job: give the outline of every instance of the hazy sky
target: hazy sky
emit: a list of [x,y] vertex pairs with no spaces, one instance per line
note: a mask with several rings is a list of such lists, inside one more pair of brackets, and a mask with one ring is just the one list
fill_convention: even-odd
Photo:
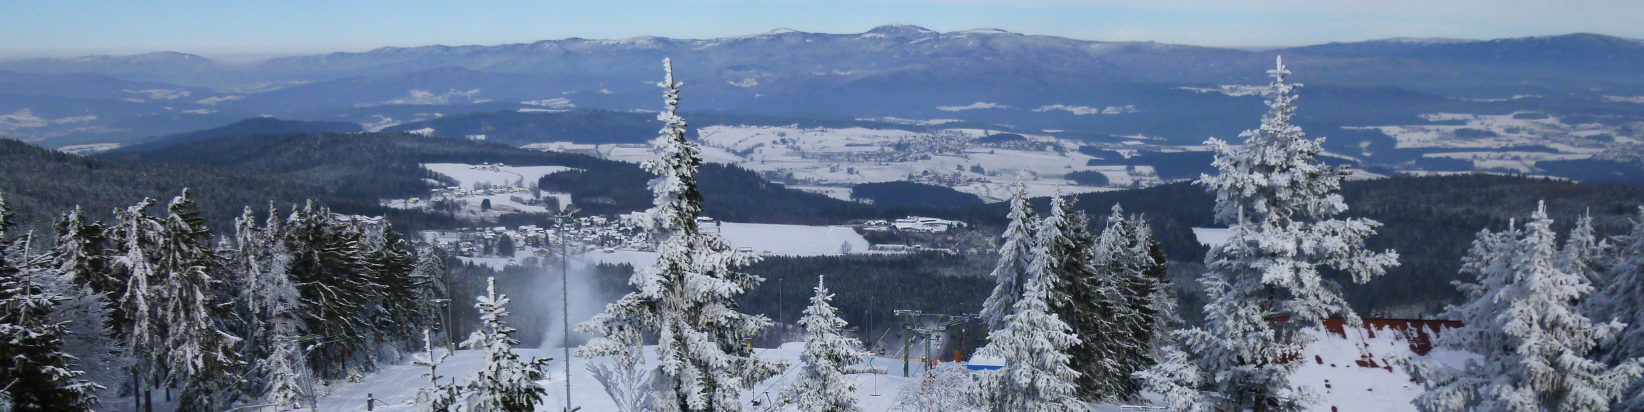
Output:
[[1296,45],[1395,37],[1449,37],[1481,39],[1589,32],[1644,39],[1644,0],[1242,0],[1213,2],[1176,0],[1128,1],[1106,0],[919,0],[879,1],[821,0],[618,0],[596,1],[546,0],[275,0],[253,1],[231,0],[3,0],[0,5],[0,58],[95,54],[127,54],[167,50],[230,58],[333,51],[361,51],[384,46],[500,44],[572,37],[619,38],[648,35],[682,38],[708,38],[761,33],[780,28],[829,33],[858,33],[883,24],[906,23],[941,31],[989,28],[1091,40],[1145,40],[1198,45],[1248,47]]

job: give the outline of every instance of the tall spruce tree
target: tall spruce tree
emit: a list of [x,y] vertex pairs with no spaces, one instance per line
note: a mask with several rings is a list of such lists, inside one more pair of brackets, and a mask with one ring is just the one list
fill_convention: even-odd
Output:
[[1575,307],[1592,289],[1585,276],[1562,264],[1552,225],[1543,203],[1522,229],[1512,228],[1498,234],[1483,230],[1463,261],[1462,272],[1473,280],[1455,282],[1466,298],[1466,303],[1449,306],[1442,317],[1461,321],[1465,325],[1437,336],[1435,346],[1478,354],[1480,359],[1468,359],[1460,370],[1421,359],[1406,362],[1412,376],[1428,389],[1413,402],[1422,411],[1549,411],[1594,412],[1609,411],[1611,402],[1644,373],[1639,358],[1626,359],[1614,367],[1587,357],[1597,344],[1625,326],[1619,322],[1594,323]]
[[13,240],[8,233],[13,223],[12,216],[4,200],[0,197],[0,310],[0,362],[0,392],[4,392],[4,406],[16,411],[90,411],[99,404],[95,393],[103,387],[82,379],[83,372],[76,368],[74,357],[62,350],[61,336],[64,332],[64,325],[49,318],[54,306],[66,299],[47,290],[42,274],[46,261],[29,256],[33,235]]
[[117,336],[124,337],[124,350],[133,357],[132,375],[139,399],[146,399],[150,389],[159,386],[165,366],[169,361],[164,340],[166,331],[160,319],[157,289],[161,281],[155,266],[165,229],[160,220],[148,215],[147,210],[156,202],[146,198],[140,202],[116,213],[114,224],[109,227],[109,238],[116,254],[111,263],[120,291],[114,314]]
[[1016,302],[1013,313],[1006,318],[1006,327],[988,334],[988,344],[977,353],[983,356],[994,356],[1004,358],[1007,364],[1004,368],[989,372],[981,378],[979,395],[987,409],[996,412],[1061,412],[1084,411],[1088,409],[1079,398],[1077,380],[1080,374],[1071,365],[1069,349],[1079,344],[1078,338],[1067,324],[1060,320],[1048,305],[1051,277],[1042,275],[1031,278],[1022,299]]
[[1117,348],[1120,323],[1113,317],[1122,297],[1113,276],[1100,270],[1095,252],[1095,239],[1088,229],[1088,218],[1077,209],[1076,203],[1067,197],[1057,196],[1051,200],[1050,213],[1041,222],[1029,274],[1035,278],[1043,278],[1047,308],[1068,326],[1076,342],[1068,351],[1071,356],[1070,366],[1076,371],[1077,397],[1089,401],[1107,400],[1119,395]]
[[1159,330],[1171,315],[1163,310],[1174,310],[1163,295],[1163,256],[1154,253],[1161,253],[1145,221],[1139,216],[1128,216],[1117,203],[1112,209],[1103,231],[1097,239],[1094,253],[1098,269],[1113,291],[1103,305],[1105,316],[1113,325],[1109,333],[1099,338],[1113,365],[1102,378],[1113,393],[1109,399],[1120,400],[1137,399],[1144,383],[1135,374],[1154,365]]
[[[1208,296],[1204,325],[1179,332],[1182,347],[1202,372],[1199,382],[1186,382],[1181,385],[1198,389],[1197,400],[1169,400],[1170,404],[1207,403],[1221,410],[1272,412],[1303,410],[1316,399],[1316,394],[1291,384],[1288,378],[1298,364],[1283,360],[1311,342],[1311,335],[1295,332],[1303,327],[1320,327],[1324,318],[1343,316],[1349,325],[1359,325],[1359,319],[1320,270],[1334,269],[1361,283],[1385,273],[1386,268],[1397,264],[1397,256],[1393,251],[1373,252],[1364,249],[1365,239],[1373,234],[1380,223],[1365,219],[1339,219],[1334,217],[1348,210],[1338,190],[1348,171],[1321,163],[1316,157],[1323,152],[1320,140],[1307,138],[1293,123],[1296,84],[1285,82],[1290,73],[1279,60],[1276,69],[1267,72],[1275,79],[1268,90],[1268,108],[1260,128],[1242,133],[1245,143],[1240,147],[1212,138],[1208,143],[1218,152],[1214,164],[1220,174],[1202,176],[1198,182],[1216,192],[1215,220],[1230,227],[1233,236],[1224,244],[1213,247],[1205,258],[1209,271],[1200,278]],[[1155,392],[1175,394],[1188,392],[1158,387]],[[1274,322],[1280,315],[1288,318],[1287,322]]]
[[450,299],[450,294],[446,284],[447,280],[446,254],[439,246],[436,241],[420,250],[415,265],[410,274],[415,289],[420,295],[416,297],[416,309],[420,314],[420,324],[432,327],[436,326],[444,337],[449,326],[444,324],[439,314],[440,307],[435,302],[444,299]]
[[660,176],[649,184],[655,196],[655,206],[644,213],[638,222],[661,240],[655,265],[635,273],[629,282],[638,289],[606,307],[606,311],[577,327],[596,337],[576,351],[580,357],[612,356],[631,369],[640,359],[639,349],[647,335],[658,337],[656,353],[661,365],[654,405],[659,412],[694,411],[741,412],[740,392],[774,375],[784,367],[783,363],[759,359],[742,342],[772,324],[766,317],[738,312],[736,297],[759,284],[763,279],[735,270],[753,262],[756,258],[738,252],[716,235],[700,231],[697,219],[702,213],[702,195],[697,189],[696,174],[702,162],[697,145],[685,139],[686,122],[676,114],[681,84],[675,81],[670,60],[664,59],[664,109],[658,117],[665,125],[655,145],[660,158],[643,163],[647,170]]
[[543,370],[549,359],[522,360],[512,348],[520,343],[512,337],[516,330],[508,326],[505,319],[508,313],[504,306],[510,301],[506,296],[497,294],[495,288],[495,278],[487,278],[487,295],[478,296],[475,306],[479,312],[482,325],[481,330],[474,332],[461,346],[481,351],[484,365],[470,381],[469,388],[475,392],[470,396],[469,405],[472,412],[531,412],[546,394],[546,388],[536,382],[547,378]]
[[130,365],[120,344],[112,334],[112,302],[108,293],[119,293],[114,289],[118,283],[111,277],[105,228],[99,223],[88,222],[78,206],[56,222],[57,241],[46,257],[43,282],[51,293],[61,296],[65,299],[54,306],[50,316],[51,322],[63,325],[62,344],[63,351],[75,357],[77,367],[85,373],[84,378],[89,381],[110,383],[120,381]]
[[311,352],[308,362],[312,371],[322,377],[339,377],[350,372],[369,369],[372,365],[366,356],[373,323],[370,316],[375,313],[368,304],[375,291],[369,278],[374,275],[365,268],[361,258],[357,255],[361,230],[339,220],[331,211],[310,200],[303,207],[295,209],[285,221],[285,241],[292,259],[289,272],[302,297],[304,328],[312,343],[326,342]]
[[858,405],[857,383],[847,376],[850,368],[869,359],[870,354],[863,349],[860,341],[844,335],[845,321],[838,317],[836,309],[830,304],[833,295],[825,286],[823,277],[820,277],[810,304],[799,323],[805,328],[805,348],[800,357],[802,365],[799,376],[781,395],[784,401],[795,405],[803,412],[859,412],[863,409]]
[[984,303],[980,316],[990,330],[998,330],[1004,326],[1003,320],[1009,313],[1015,302],[1019,300],[1030,276],[1029,267],[1032,263],[1038,223],[1028,202],[1028,195],[1025,184],[1019,181],[1015,184],[1015,193],[1011,202],[1011,210],[1007,216],[1008,222],[1005,231],[1000,237],[999,258],[990,277],[995,279],[996,285],[991,294]]
[[[1592,319],[1617,321],[1627,325],[1614,339],[1606,342],[1598,351],[1599,358],[1610,365],[1620,365],[1633,359],[1644,357],[1644,207],[1641,207],[1628,232],[1616,237],[1610,253],[1601,262],[1602,277],[1609,281],[1595,284],[1600,286],[1591,298],[1585,301],[1586,311]],[[1613,410],[1644,410],[1644,379],[1632,383],[1613,406]]]
[[270,204],[268,216],[259,228],[252,210],[248,207],[236,223],[234,270],[240,272],[240,302],[248,326],[242,352],[252,370],[248,375],[255,378],[250,384],[259,389],[258,396],[270,403],[287,407],[300,404],[303,392],[302,381],[311,377],[301,350],[304,325],[300,314],[306,310],[301,301],[301,295],[290,276],[291,256],[284,241],[284,223],[276,209]]
[[232,391],[240,385],[241,359],[235,348],[240,338],[226,331],[220,324],[232,308],[216,299],[219,266],[215,252],[209,245],[210,233],[199,213],[198,205],[189,197],[189,191],[185,189],[167,205],[168,215],[163,224],[163,238],[158,247],[158,257],[155,267],[159,282],[154,289],[153,297],[158,321],[165,334],[162,340],[170,383],[175,384],[182,390],[178,407],[189,410],[205,410],[214,409],[228,402]]

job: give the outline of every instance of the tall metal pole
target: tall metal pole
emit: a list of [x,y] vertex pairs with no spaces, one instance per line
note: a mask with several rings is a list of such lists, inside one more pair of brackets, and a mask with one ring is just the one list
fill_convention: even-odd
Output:
[[571,379],[569,334],[570,330],[569,319],[568,267],[569,249],[566,240],[567,227],[566,222],[570,216],[579,210],[573,206],[568,206],[557,215],[560,243],[562,254],[561,276],[562,280],[562,344],[564,356],[565,384],[566,393],[565,400],[565,412],[573,412],[571,397],[572,395]]

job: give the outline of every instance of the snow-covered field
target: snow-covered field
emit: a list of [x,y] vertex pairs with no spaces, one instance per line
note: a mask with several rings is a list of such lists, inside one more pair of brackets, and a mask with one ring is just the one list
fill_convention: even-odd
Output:
[[841,226],[817,226],[743,223],[720,223],[715,225],[721,237],[734,247],[748,248],[755,253],[763,254],[804,256],[837,254],[849,252],[868,252],[869,242],[852,228]]
[[1464,148],[1493,149],[1517,146],[1540,145],[1554,148],[1564,154],[1535,152],[1527,153],[1514,153],[1516,157],[1534,159],[1549,156],[1562,159],[1581,158],[1604,151],[1604,142],[1589,138],[1596,135],[1608,135],[1616,137],[1618,141],[1628,138],[1628,134],[1616,128],[1600,124],[1567,124],[1559,117],[1528,118],[1530,113],[1521,112],[1507,115],[1488,115],[1461,113],[1437,113],[1422,115],[1424,119],[1437,122],[1457,122],[1461,124],[1435,125],[1407,125],[1352,127],[1345,128],[1377,130],[1397,140],[1397,148]]
[[[869,242],[852,228],[843,226],[819,226],[720,222],[716,224],[708,224],[703,230],[710,232],[717,230],[730,246],[761,255],[809,256],[871,253]],[[608,252],[591,251],[583,256],[588,260],[605,263],[628,263],[636,266],[645,266],[655,261],[656,254],[652,252],[619,249]]]
[[[989,201],[999,201],[1009,197],[1006,187],[1020,178],[1028,183],[1032,196],[1047,196],[1057,193],[1077,193],[1115,189],[1079,186],[1062,177],[1070,172],[1091,170],[1105,174],[1113,187],[1124,187],[1139,179],[1145,184],[1157,183],[1150,168],[1142,167],[1138,176],[1133,176],[1122,166],[1086,166],[1091,157],[1077,152],[1080,143],[1060,140],[1047,136],[1026,136],[1033,139],[1061,146],[1065,152],[1023,150],[967,145],[961,150],[893,161],[871,160],[872,155],[885,153],[898,143],[932,138],[932,134],[900,130],[729,126],[710,126],[700,130],[705,161],[738,165],[755,171],[792,174],[802,187],[840,199],[848,199],[848,186],[863,183],[901,181],[927,172],[950,175],[956,172],[969,182],[953,186],[957,190],[978,195]],[[613,160],[637,162],[653,158],[654,154],[647,145],[614,145],[601,148],[600,155]],[[950,129],[938,132],[962,141],[983,136],[990,132],[977,129]],[[565,145],[539,144],[533,148],[550,149]],[[972,166],[980,166],[983,173],[972,172]]]
[[431,163],[421,165],[430,171],[451,177],[459,181],[462,187],[469,188],[478,183],[482,182],[494,185],[512,185],[527,186],[537,181],[543,176],[572,169],[567,167],[557,166],[518,166],[476,165],[445,163]]

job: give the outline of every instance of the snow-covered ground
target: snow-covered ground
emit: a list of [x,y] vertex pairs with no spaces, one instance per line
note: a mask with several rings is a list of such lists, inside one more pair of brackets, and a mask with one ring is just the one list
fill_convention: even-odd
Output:
[[850,227],[739,223],[719,223],[714,226],[722,237],[733,247],[748,248],[755,253],[764,254],[804,256],[838,254],[852,252],[866,252],[869,248],[869,242]]
[[[1291,382],[1315,390],[1325,400],[1309,409],[1313,411],[1415,411],[1410,401],[1422,391],[1395,362],[1401,358],[1414,355],[1410,339],[1418,334],[1412,331],[1372,326],[1373,330],[1346,329],[1343,334],[1323,333],[1315,329],[1307,332],[1322,339],[1305,349]],[[416,410],[413,402],[417,389],[428,385],[419,375],[426,370],[406,363],[386,367],[356,383],[339,383],[324,389],[319,410],[330,412],[364,411],[368,395],[381,400],[374,410],[395,412]],[[851,375],[860,383],[859,398],[864,411],[893,411],[895,395],[908,385],[920,383],[919,365],[912,378],[902,378],[896,367],[901,361],[887,358],[873,358],[861,366],[887,368],[892,373]],[[605,358],[587,359],[573,358],[570,365],[571,401],[585,412],[616,412],[615,406],[586,367],[589,362],[611,362]],[[795,377],[803,344],[791,343],[778,348],[756,350],[756,356],[765,359],[786,361],[790,367],[783,374],[759,384],[743,395],[744,402],[766,405]],[[556,358],[549,365],[550,380],[542,382],[548,389],[547,401],[537,407],[538,411],[560,410],[565,402],[565,376],[562,350],[558,348],[522,349],[517,350],[522,356]],[[480,353],[460,349],[439,368],[440,373],[461,382],[481,367]],[[1455,366],[1473,355],[1437,349],[1424,358]],[[1115,405],[1093,405],[1095,411],[1121,410]],[[647,360],[654,365],[653,348],[647,347]],[[752,408],[757,411],[782,409]]]
[[1197,241],[1202,245],[1214,247],[1226,243],[1232,234],[1231,229],[1225,228],[1191,228]]
[[[375,406],[376,411],[398,412],[415,410],[414,400],[417,389],[427,386],[427,381],[418,376],[427,370],[405,362],[366,376],[358,383],[339,383],[327,389],[328,395],[319,401],[319,410],[323,412],[346,412],[365,411],[368,394],[382,401]],[[611,362],[605,358],[588,359],[572,358],[571,363],[571,399],[574,406],[581,407],[583,412],[617,412],[616,407],[586,367],[591,362]],[[757,385],[743,396],[746,403],[759,402],[768,406],[780,390],[798,374],[799,356],[803,349],[801,344],[788,344],[781,348],[756,349],[756,356],[765,359],[786,361],[790,368],[785,373]],[[911,379],[895,375],[860,374],[851,376],[860,383],[859,395],[865,411],[889,411],[897,391],[910,382],[917,382],[918,375]],[[562,362],[563,352],[560,348],[526,349],[517,349],[523,357],[555,358],[549,365],[550,380],[542,382],[548,390],[548,399],[537,407],[536,411],[559,411],[565,406],[565,366]],[[441,375],[463,382],[483,365],[478,351],[458,350],[438,368]],[[863,365],[884,368],[897,361],[876,357]],[[648,346],[646,358],[651,366],[656,364],[652,349]],[[757,408],[749,410],[763,411],[767,409]]]
[[[703,230],[710,232],[717,231],[732,247],[742,249],[750,253],[764,255],[807,256],[875,253],[869,251],[870,243],[852,228],[843,226],[819,226],[720,222],[707,224]],[[609,252],[591,251],[583,256],[588,260],[605,263],[629,263],[637,267],[648,265],[655,261],[656,254],[652,252],[617,249]]]
[[[1290,379],[1293,384],[1310,388],[1324,397],[1325,401],[1312,407],[1313,411],[1417,411],[1411,401],[1424,391],[1421,386],[1413,382],[1405,369],[1397,364],[1399,359],[1415,356],[1411,341],[1418,333],[1413,330],[1400,330],[1383,325],[1365,329],[1348,329],[1341,335],[1322,333],[1315,329],[1307,330],[1310,334],[1322,338],[1305,349],[1299,359],[1302,363]],[[1477,355],[1434,348],[1424,359],[1459,368],[1467,359]]]
[[470,188],[476,183],[482,182],[494,185],[512,185],[527,186],[537,181],[543,176],[572,169],[567,167],[559,166],[512,166],[490,165],[475,165],[448,163],[432,163],[421,165],[430,171],[451,177],[459,181],[461,187]]
[[[948,175],[958,172],[967,182],[953,186],[957,190],[978,195],[989,201],[1008,199],[1010,192],[1004,189],[1020,177],[1028,182],[1032,196],[1048,196],[1060,192],[1069,194],[1112,189],[1076,185],[1062,176],[1075,171],[1096,171],[1106,175],[1112,187],[1125,187],[1138,180],[1145,184],[1158,183],[1150,167],[1141,167],[1134,176],[1122,166],[1086,166],[1091,157],[1076,151],[1081,143],[1034,135],[1027,138],[1063,147],[1063,152],[1010,149],[966,144],[968,139],[986,136],[989,131],[974,129],[948,129],[933,134],[901,130],[730,126],[710,126],[700,130],[704,161],[735,164],[754,171],[791,174],[801,187],[837,198],[847,199],[849,185],[906,180],[927,172]],[[899,143],[931,139],[938,136],[953,139],[955,144],[946,151],[892,161],[875,160],[874,155],[883,154]],[[599,148],[600,155],[613,160],[637,162],[655,157],[647,145],[610,145]],[[531,146],[538,149],[547,150],[569,146],[551,143]],[[972,166],[980,166],[983,173],[972,172]]]

